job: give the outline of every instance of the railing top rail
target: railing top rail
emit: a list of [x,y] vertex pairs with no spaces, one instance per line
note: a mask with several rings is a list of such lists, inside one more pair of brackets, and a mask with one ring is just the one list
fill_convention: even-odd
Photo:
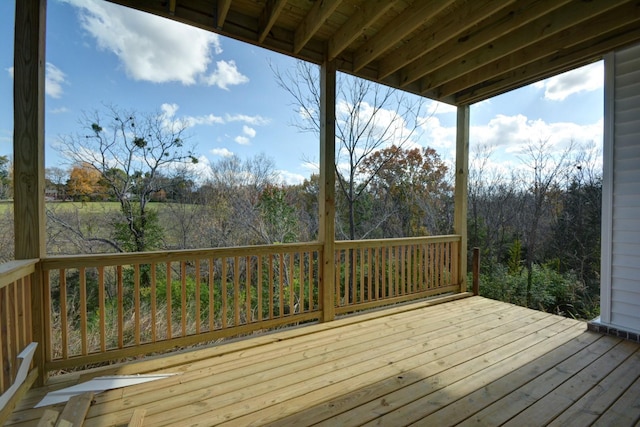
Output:
[[43,270],[78,267],[80,265],[84,267],[93,267],[114,265],[158,263],[207,258],[258,255],[267,255],[277,253],[308,251],[319,251],[322,247],[321,243],[313,242],[304,243],[267,245],[198,249],[128,253],[102,254],[58,256],[50,256],[42,259],[42,266]]
[[27,260],[15,260],[0,264],[0,289],[16,281],[17,280],[35,272],[35,267],[39,260],[37,259],[31,259]]
[[364,248],[384,246],[390,246],[409,245],[425,243],[436,243],[455,242],[461,240],[461,235],[442,235],[438,236],[427,236],[421,237],[399,238],[380,239],[360,240],[351,240],[335,241],[335,249],[358,248]]

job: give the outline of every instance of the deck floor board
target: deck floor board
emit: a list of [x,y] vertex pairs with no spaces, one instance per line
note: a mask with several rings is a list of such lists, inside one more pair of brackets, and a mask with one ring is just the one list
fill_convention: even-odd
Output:
[[[125,366],[121,371],[131,374],[138,367],[141,373],[159,372],[176,374],[166,379],[96,394],[85,421],[84,426],[127,425],[136,410],[144,412],[143,425],[237,426],[254,425],[288,426],[321,425],[331,426],[368,425],[548,425],[635,425],[640,419],[640,345],[587,331],[586,323],[478,297],[472,297],[429,306],[417,303],[342,319],[331,323],[306,326],[183,354]],[[31,390],[9,420],[9,426],[35,426],[46,409],[61,410],[64,405],[35,409],[31,408],[45,389]],[[119,371],[114,368],[104,371],[111,375]],[[68,380],[55,380],[61,385]]]

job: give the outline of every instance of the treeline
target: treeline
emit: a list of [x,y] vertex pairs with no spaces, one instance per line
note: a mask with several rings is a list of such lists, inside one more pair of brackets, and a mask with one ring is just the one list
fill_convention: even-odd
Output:
[[[209,178],[198,177],[187,167],[156,171],[152,179],[149,173],[135,173],[131,177],[123,170],[109,169],[107,178],[95,168],[80,162],[68,170],[47,169],[47,187],[58,200],[47,204],[48,254],[62,254],[238,246],[312,241],[317,239],[319,183],[316,175],[295,186],[281,183],[273,161],[263,154],[247,159],[229,157],[212,164]],[[559,155],[552,156],[549,142],[542,141],[530,145],[517,168],[501,172],[491,165],[491,153],[480,152],[472,159],[469,182],[468,223],[469,248],[480,247],[482,258],[481,293],[485,296],[570,316],[589,318],[597,316],[599,303],[600,229],[602,175],[587,150],[572,146]],[[403,148],[394,146],[371,153],[359,166],[360,175],[342,176],[336,182],[336,240],[387,238],[447,234],[452,233],[453,193],[451,172],[435,151],[428,148]],[[2,213],[2,257],[9,259],[13,238],[10,212],[6,209]],[[130,180],[128,191],[114,191],[109,179],[115,182]],[[354,182],[352,191],[340,183]],[[140,211],[141,199],[146,207]]]

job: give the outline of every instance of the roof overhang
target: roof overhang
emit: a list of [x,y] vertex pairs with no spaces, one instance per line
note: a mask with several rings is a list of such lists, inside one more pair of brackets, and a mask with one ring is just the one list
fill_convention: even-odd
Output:
[[326,60],[335,61],[337,70],[433,99],[456,105],[467,105],[601,59],[603,54],[640,40],[640,1],[634,0],[314,0],[108,0],[122,5],[155,14],[288,55],[319,64]]

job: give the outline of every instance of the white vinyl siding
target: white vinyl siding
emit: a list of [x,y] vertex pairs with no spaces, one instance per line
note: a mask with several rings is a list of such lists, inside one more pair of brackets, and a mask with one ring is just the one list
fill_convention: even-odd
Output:
[[[611,234],[609,248],[603,248],[603,273],[609,273],[610,277],[602,279],[603,293],[602,321],[619,328],[636,331],[640,331],[640,45],[618,51],[608,58],[614,64],[606,69],[613,74],[613,78],[607,80],[614,85],[605,89],[613,92],[613,99],[605,120],[611,120],[611,134],[605,144],[614,144],[607,157],[605,148],[605,170],[610,167],[608,176],[612,181],[612,185],[604,185],[603,209],[611,209],[603,218],[608,218],[609,224],[603,224],[603,229],[608,229]],[[610,262],[610,266],[605,266],[605,262]]]

